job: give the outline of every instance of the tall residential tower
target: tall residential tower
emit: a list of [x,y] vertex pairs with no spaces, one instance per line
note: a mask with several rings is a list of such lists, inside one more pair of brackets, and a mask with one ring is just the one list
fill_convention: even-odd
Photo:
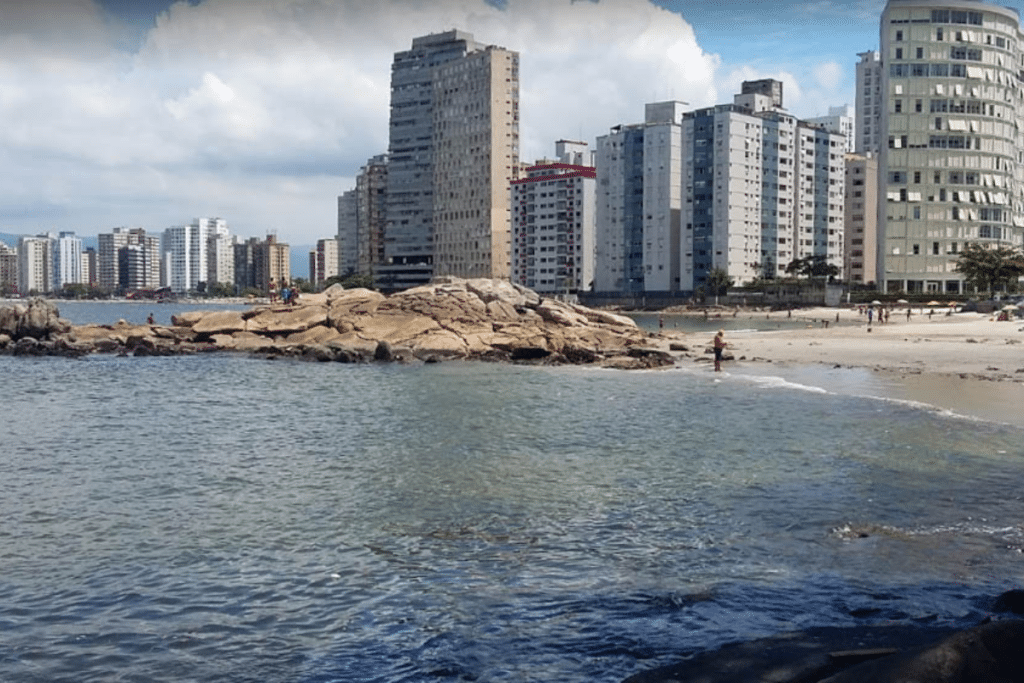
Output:
[[879,165],[879,285],[886,291],[926,292],[960,294],[965,292],[964,276],[956,271],[959,252],[967,242],[1020,247],[1024,241],[1024,207],[1022,203],[1022,87],[1020,78],[1024,40],[1016,10],[975,0],[889,0],[882,16],[880,30],[885,105],[881,120],[885,138]]
[[519,53],[474,42],[473,35],[455,30],[413,39],[412,49],[395,54],[392,70],[386,208],[387,221],[384,237],[385,261],[374,274],[379,287],[394,290],[425,283],[436,273],[468,277],[509,277],[510,242],[510,183],[518,167],[519,133]]

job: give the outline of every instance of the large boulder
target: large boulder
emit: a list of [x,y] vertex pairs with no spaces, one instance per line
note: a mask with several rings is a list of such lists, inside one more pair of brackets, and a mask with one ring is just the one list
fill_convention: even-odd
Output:
[[434,320],[425,315],[397,313],[379,313],[374,315],[360,317],[352,321],[355,327],[363,338],[376,341],[387,341],[393,343],[400,343],[410,340],[426,333],[440,330],[440,325]]
[[333,286],[327,290],[328,296],[328,324],[340,330],[339,325],[347,318],[351,316],[372,314],[385,299],[384,294],[363,288],[347,290],[343,289],[338,286]]
[[5,334],[15,341],[24,337],[30,337],[37,340],[48,340],[70,331],[71,327],[70,323],[60,318],[58,308],[52,302],[38,298],[33,298],[26,304],[15,304],[11,306],[0,307],[0,334]]
[[286,334],[305,331],[317,325],[327,324],[328,316],[327,310],[319,306],[305,306],[301,307],[279,307],[263,309],[246,321],[246,331],[269,335]]
[[192,324],[191,328],[194,333],[201,334],[229,334],[246,330],[247,326],[242,313],[238,311],[219,311],[208,313]]
[[571,306],[555,300],[549,299],[544,299],[535,309],[537,313],[545,320],[567,326],[582,326],[588,324],[588,319],[579,313]]
[[823,680],[821,683],[861,683],[867,680],[876,683],[1024,683],[1024,621],[1014,620],[985,624],[949,637],[935,644],[910,650],[860,664]]

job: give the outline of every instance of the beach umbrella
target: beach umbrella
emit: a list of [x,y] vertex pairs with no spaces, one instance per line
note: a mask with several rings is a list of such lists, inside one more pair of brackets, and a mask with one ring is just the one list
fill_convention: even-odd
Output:
[[895,302],[898,304],[907,304],[909,303],[908,300],[904,299],[899,299]]
[[942,304],[939,302],[934,300],[929,302],[925,305],[930,306],[939,306]]
[[871,305],[881,305],[881,303],[879,300],[875,300],[871,302]]
[[1013,311],[1017,310],[1018,306],[1014,305],[1007,305],[1002,308],[1002,310],[1007,311]]
[[951,301],[947,304],[950,306],[958,306],[959,304],[959,303],[955,301]]

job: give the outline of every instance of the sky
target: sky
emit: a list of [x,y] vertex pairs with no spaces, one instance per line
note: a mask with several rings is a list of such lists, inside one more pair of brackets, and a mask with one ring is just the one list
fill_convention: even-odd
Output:
[[67,230],[91,236],[118,226],[143,227],[155,233],[201,216],[226,218],[232,234],[256,238],[274,232],[282,242],[307,245],[336,234],[338,195],[350,188],[367,158],[387,151],[390,65],[395,52],[409,48],[414,37],[456,28],[471,32],[477,41],[520,52],[521,159],[528,162],[553,154],[557,139],[581,139],[591,144],[614,125],[642,122],[645,102],[676,99],[696,108],[730,101],[743,80],[770,77],[783,81],[786,109],[802,118],[828,114],[828,106],[853,104],[856,54],[878,48],[878,20],[884,0],[425,0],[0,0],[0,232],[20,234]]

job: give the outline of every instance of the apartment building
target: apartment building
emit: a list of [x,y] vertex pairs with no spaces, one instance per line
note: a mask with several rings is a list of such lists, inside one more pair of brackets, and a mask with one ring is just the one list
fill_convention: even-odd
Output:
[[831,106],[828,115],[806,119],[807,123],[820,126],[831,132],[840,134],[845,137],[844,151],[848,153],[854,152],[855,146],[855,109],[849,105]]
[[74,232],[68,231],[61,231],[53,241],[52,290],[58,291],[68,284],[82,284],[84,280],[81,265],[81,257],[83,249],[81,239],[76,236]]
[[598,137],[596,148],[597,180],[596,186],[594,291],[612,293],[674,292],[680,290],[680,216],[682,209],[682,118],[686,103],[670,101],[646,104],[644,123],[615,126],[609,135]]
[[870,154],[878,155],[881,147],[881,113],[884,107],[884,99],[882,93],[883,78],[881,57],[878,51],[867,51],[858,54],[859,60],[856,65],[855,85],[856,89],[855,99],[854,146],[853,151],[858,154]]
[[867,285],[875,283],[878,233],[877,226],[878,192],[878,158],[873,155],[846,154],[845,161],[845,251],[843,272],[849,285]]
[[18,291],[18,250],[4,243],[0,242],[0,295],[8,295]]
[[18,262],[18,290],[24,297],[34,293],[42,294],[51,292],[53,278],[52,274],[53,262],[53,241],[47,236],[30,237],[26,236],[20,238],[17,250]]
[[161,248],[164,266],[164,285],[170,287],[173,292],[185,292],[196,289],[199,283],[230,283],[234,281],[234,240],[230,235],[226,221],[220,218],[195,218],[191,224],[171,227],[164,231]]
[[349,189],[338,197],[338,225],[336,242],[337,262],[336,268],[339,273],[347,274],[356,272],[359,264],[359,248],[360,236],[364,231],[360,223],[359,208],[359,189]]
[[[158,236],[149,234],[142,228],[114,227],[110,233],[102,233],[97,236],[98,250],[95,255],[96,283],[103,289],[120,292],[132,290],[153,289],[160,287],[161,281],[161,240]],[[134,253],[130,258],[124,252],[129,249]],[[128,263],[132,264],[130,272],[124,269]]]
[[512,221],[512,281],[543,293],[566,294],[590,290],[594,275],[595,196],[596,170],[587,143],[561,140],[556,143],[555,160],[543,159],[523,169],[522,176],[511,183]]
[[455,30],[413,39],[412,49],[395,54],[392,70],[384,248],[384,260],[374,275],[379,287],[394,290],[425,283],[436,273],[466,277],[508,277],[510,266],[510,183],[518,163],[519,137],[519,54],[500,47],[477,44],[471,34]]
[[684,160],[681,247],[681,289],[694,291],[704,285],[713,270],[722,269],[738,283],[782,276],[791,261],[818,256],[840,269],[843,265],[845,136],[794,118],[781,107],[781,85],[773,90],[746,88],[732,103],[687,112],[683,118],[682,155]]
[[923,0],[889,0],[882,14],[880,28],[884,100],[882,123],[885,139],[879,162],[879,285],[889,292],[930,292],[954,295],[966,293],[963,275],[955,271],[959,254],[966,242],[1019,247],[1024,243],[1022,116],[1021,54],[1024,38],[1016,10],[976,0],[927,1]]
[[372,275],[377,266],[385,262],[384,236],[386,225],[386,196],[388,173],[387,155],[381,154],[373,157],[361,168],[356,180],[357,206],[357,222],[358,228],[356,242],[357,257],[354,272],[364,275]]
[[317,289],[321,289],[327,279],[339,275],[339,258],[338,241],[333,239],[319,239],[316,245],[316,249],[310,252],[309,261],[310,283]]

